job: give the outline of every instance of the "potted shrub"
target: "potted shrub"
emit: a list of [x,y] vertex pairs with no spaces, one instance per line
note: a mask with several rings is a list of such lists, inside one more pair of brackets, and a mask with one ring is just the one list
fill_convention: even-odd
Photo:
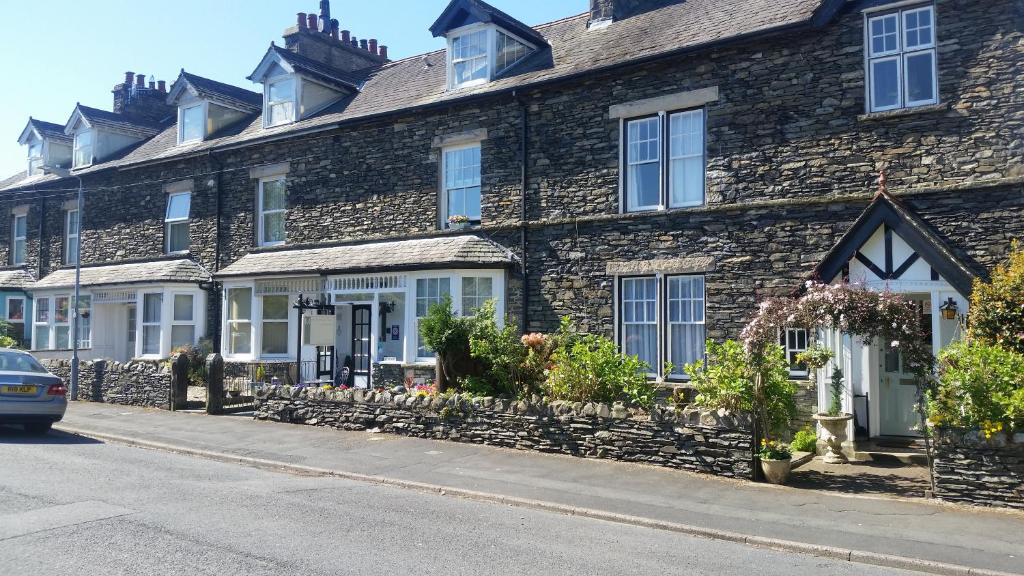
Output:
[[761,467],[767,482],[773,484],[783,484],[788,480],[791,470],[791,458],[792,454],[790,449],[785,443],[773,440],[762,440],[762,447],[758,454],[761,463]]
[[456,231],[465,229],[469,227],[471,222],[469,217],[465,215],[453,215],[448,218],[449,228]]

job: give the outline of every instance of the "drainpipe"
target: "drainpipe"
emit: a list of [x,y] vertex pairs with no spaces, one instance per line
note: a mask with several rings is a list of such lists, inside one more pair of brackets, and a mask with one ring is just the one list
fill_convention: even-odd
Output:
[[521,203],[520,226],[520,245],[522,276],[522,308],[520,332],[525,334],[528,326],[528,310],[529,292],[527,258],[527,193],[528,171],[528,104],[513,90],[513,95],[520,108],[520,156],[521,168],[520,173]]
[[[214,273],[219,271],[221,264],[221,254],[222,232],[221,228],[222,212],[221,185],[221,173],[223,165],[213,154],[213,150],[208,150],[208,161],[214,173],[215,215],[215,251],[213,269]],[[221,314],[217,313],[213,323],[212,340],[214,350],[221,354]],[[218,284],[214,279],[211,283],[210,295],[216,303],[215,309],[219,312],[222,305],[221,298],[221,292],[218,288]]]
[[[43,262],[44,224],[46,216],[46,199],[40,199],[39,206],[38,242],[37,253],[37,280],[42,279],[44,269]],[[26,246],[26,260],[28,258]]]

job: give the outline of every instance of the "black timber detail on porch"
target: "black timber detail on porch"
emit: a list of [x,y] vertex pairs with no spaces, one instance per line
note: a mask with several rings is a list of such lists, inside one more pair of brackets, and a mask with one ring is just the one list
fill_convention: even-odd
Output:
[[[888,224],[883,224],[884,228],[884,268],[879,266],[873,261],[858,250],[854,257],[879,278],[887,280],[899,279],[921,256],[915,251],[903,261],[899,267],[894,268],[893,243],[893,231]],[[844,280],[848,281],[849,275],[849,269],[844,269]],[[937,276],[932,268],[931,280],[938,280]]]
[[[922,258],[955,289],[962,295],[969,296],[975,275],[945,244],[928,229],[926,224],[909,209],[885,192],[876,195],[870,204],[815,268],[812,277],[826,283],[831,282],[838,274],[849,274],[845,270],[850,260],[856,258],[880,278],[887,279],[899,278],[918,258]],[[881,226],[886,226],[886,260],[884,269],[860,254],[859,250],[877,230]],[[893,270],[891,233],[897,233],[916,253]]]

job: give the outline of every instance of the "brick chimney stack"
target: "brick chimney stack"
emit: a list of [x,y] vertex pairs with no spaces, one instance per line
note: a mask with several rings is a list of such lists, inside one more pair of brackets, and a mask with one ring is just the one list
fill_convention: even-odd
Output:
[[137,74],[130,72],[125,72],[124,81],[114,86],[112,91],[113,97],[113,112],[122,115],[129,120],[150,123],[164,123],[172,119],[176,113],[176,107],[166,104],[166,81],[151,80],[147,87],[145,74]]
[[679,2],[679,0],[590,0],[590,15],[589,26],[595,25],[596,23],[618,21],[647,12],[674,2]]
[[320,0],[318,13],[298,13],[296,17],[296,25],[284,31],[285,48],[294,52],[343,71],[350,71],[362,70],[379,66],[388,61],[386,48],[378,45],[377,40],[357,40],[349,30],[341,30],[339,21],[331,16],[330,0]]

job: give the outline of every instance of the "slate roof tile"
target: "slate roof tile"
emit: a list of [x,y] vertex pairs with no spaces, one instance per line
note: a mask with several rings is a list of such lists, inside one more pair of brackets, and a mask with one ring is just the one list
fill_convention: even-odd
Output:
[[[178,259],[93,266],[82,266],[81,271],[81,285],[86,287],[131,284],[197,283],[210,280],[211,276],[207,270],[192,260],[186,259]],[[73,287],[75,279],[75,268],[63,268],[48,275],[31,286],[35,290]]]

